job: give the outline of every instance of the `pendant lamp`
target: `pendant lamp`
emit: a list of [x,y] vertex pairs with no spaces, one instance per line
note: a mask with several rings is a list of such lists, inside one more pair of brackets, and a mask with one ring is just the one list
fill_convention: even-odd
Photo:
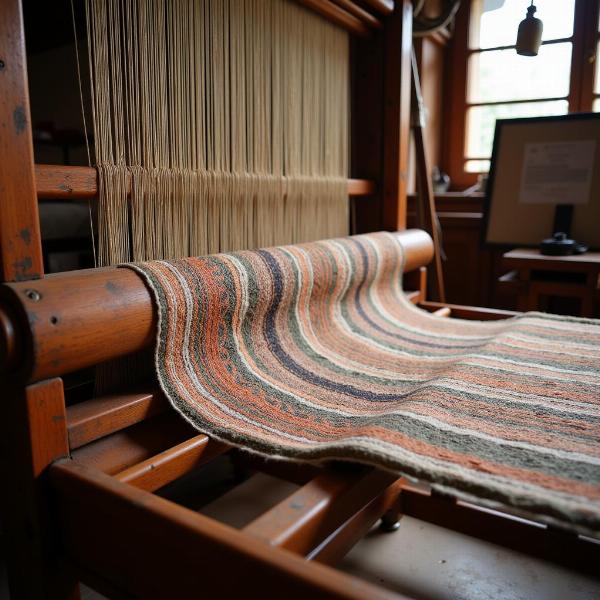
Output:
[[519,25],[516,46],[517,54],[525,56],[537,56],[541,42],[543,27],[542,21],[534,16],[536,9],[532,0],[531,4],[527,9],[527,14],[525,19]]

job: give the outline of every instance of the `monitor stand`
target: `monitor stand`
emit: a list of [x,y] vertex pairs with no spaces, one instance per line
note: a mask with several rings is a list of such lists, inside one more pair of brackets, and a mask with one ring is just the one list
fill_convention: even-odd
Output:
[[555,210],[552,237],[542,241],[540,248],[541,253],[545,255],[561,256],[565,256],[573,254],[581,254],[587,252],[588,248],[585,244],[570,239],[570,233],[574,208],[572,204],[557,204]]
[[572,204],[559,204],[555,206],[554,223],[552,233],[553,234],[560,232],[565,233],[567,238],[570,238],[570,233],[574,208]]

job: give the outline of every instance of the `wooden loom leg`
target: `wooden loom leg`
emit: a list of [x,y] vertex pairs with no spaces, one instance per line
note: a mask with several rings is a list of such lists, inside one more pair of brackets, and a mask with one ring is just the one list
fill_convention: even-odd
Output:
[[0,402],[4,427],[2,436],[6,446],[3,450],[3,480],[6,484],[2,492],[3,524],[6,542],[11,598],[78,598],[77,582],[51,557],[57,556],[49,535],[48,504],[46,471],[51,462],[68,454],[64,399],[62,379],[56,378],[24,387],[13,386]]
[[392,532],[397,531],[400,525],[401,513],[399,508],[395,507],[390,509],[382,515],[380,525],[380,529],[385,532]]

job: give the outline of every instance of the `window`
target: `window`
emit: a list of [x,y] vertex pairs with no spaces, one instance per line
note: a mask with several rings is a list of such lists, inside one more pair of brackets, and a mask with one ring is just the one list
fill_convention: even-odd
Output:
[[598,3],[587,0],[534,0],[538,10],[536,14],[544,23],[541,49],[537,57],[524,57],[516,54],[515,44],[518,25],[525,15],[531,0],[472,0],[458,15],[450,56],[448,78],[451,91],[447,121],[444,165],[449,172],[455,187],[466,187],[475,181],[478,173],[488,172],[496,119],[556,115],[579,111],[600,110],[600,60],[594,60],[600,50]]

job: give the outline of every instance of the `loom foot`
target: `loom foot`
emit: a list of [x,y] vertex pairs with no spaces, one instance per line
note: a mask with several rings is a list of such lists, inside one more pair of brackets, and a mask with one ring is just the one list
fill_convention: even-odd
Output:
[[381,520],[379,526],[380,531],[384,532],[389,533],[393,532],[399,529],[400,525],[400,521],[401,515],[398,511],[390,510],[382,515]]

